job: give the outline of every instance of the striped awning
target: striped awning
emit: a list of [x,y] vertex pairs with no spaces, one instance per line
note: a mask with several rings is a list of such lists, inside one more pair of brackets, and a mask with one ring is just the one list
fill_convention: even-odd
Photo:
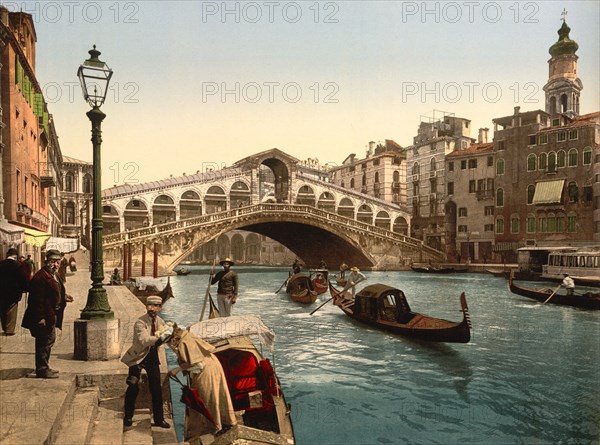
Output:
[[5,221],[0,221],[0,243],[13,247],[20,245],[24,241],[23,237],[24,229],[25,228],[11,224]]
[[24,228],[24,239],[25,243],[31,246],[36,247],[44,247],[47,240],[51,237],[50,233],[40,231],[29,228]]
[[560,203],[562,200],[562,195],[564,183],[564,179],[560,179],[562,180],[558,180],[539,182],[536,184],[535,191],[532,203],[535,204],[545,204]]
[[68,238],[54,237],[50,237],[46,243],[46,251],[53,249],[57,250],[63,253],[72,253],[78,250],[79,246],[79,242],[78,238]]

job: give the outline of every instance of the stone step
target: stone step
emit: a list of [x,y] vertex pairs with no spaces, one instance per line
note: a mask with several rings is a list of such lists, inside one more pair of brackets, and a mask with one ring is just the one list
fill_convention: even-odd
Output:
[[123,444],[123,405],[124,401],[123,397],[116,397],[114,398],[102,399],[99,403],[99,407],[97,415],[93,422],[92,433],[88,445]]
[[97,418],[99,398],[99,387],[88,387],[86,388],[77,388],[72,398],[67,402],[63,411],[57,418],[58,425],[51,443],[58,444],[87,444],[91,438],[93,419]]
[[133,425],[123,429],[122,422],[120,427],[123,431],[122,436],[123,437],[122,444],[125,445],[153,445],[153,435],[151,423],[152,419],[150,409],[146,408],[136,409],[133,420]]
[[156,445],[169,445],[177,443],[176,434],[174,428],[173,420],[167,418],[164,420],[171,425],[171,429],[166,429],[158,427],[152,427],[152,433],[153,443]]

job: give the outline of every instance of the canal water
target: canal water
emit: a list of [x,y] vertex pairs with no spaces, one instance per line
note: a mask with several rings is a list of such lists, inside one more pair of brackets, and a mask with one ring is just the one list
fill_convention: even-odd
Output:
[[[576,444],[599,443],[600,437],[600,318],[597,312],[537,303],[509,292],[504,279],[482,274],[429,275],[412,272],[365,272],[368,283],[384,283],[403,290],[413,311],[456,321],[461,319],[459,294],[465,292],[473,323],[472,340],[467,344],[431,343],[411,340],[376,330],[354,322],[329,302],[311,317],[309,313],[330,296],[325,294],[313,305],[301,305],[290,300],[284,291],[275,293],[287,276],[287,269],[263,267],[234,267],[239,273],[241,292],[233,314],[257,314],[276,332],[276,350],[273,360],[287,400],[292,406],[292,417],[298,445],[327,444],[538,444],[553,443]],[[191,275],[171,277],[175,299],[169,300],[162,312],[163,318],[187,325],[197,322],[208,283],[208,267],[191,266]],[[183,420],[183,406],[179,401],[179,389],[172,385],[177,432],[181,440]],[[175,356],[168,350],[169,367],[175,366]]]

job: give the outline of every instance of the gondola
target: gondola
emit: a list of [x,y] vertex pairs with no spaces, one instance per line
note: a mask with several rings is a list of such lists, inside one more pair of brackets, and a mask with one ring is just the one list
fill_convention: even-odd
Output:
[[507,278],[509,274],[509,272],[503,269],[485,269],[485,273],[486,272],[496,277],[500,277]]
[[430,266],[424,267],[411,266],[411,269],[416,272],[423,273],[424,273],[447,274],[456,272],[457,271],[453,268],[449,267],[434,267]]
[[153,282],[151,283],[143,279],[139,278],[127,280],[124,283],[127,288],[145,305],[147,296],[160,296],[164,305],[169,298],[175,298],[170,283],[170,277],[167,278],[167,283],[162,290],[158,290],[158,287]]
[[314,289],[310,277],[303,273],[295,273],[287,279],[286,292],[293,301],[305,304],[309,304],[314,303],[317,299],[318,294]]
[[184,276],[189,275],[191,271],[189,269],[183,268],[182,268],[175,270],[175,271],[178,276]]
[[382,284],[374,284],[363,288],[353,300],[349,292],[344,293],[338,290],[330,283],[330,292],[336,306],[340,307],[345,314],[354,319],[380,329],[404,336],[424,340],[442,342],[469,343],[470,339],[471,322],[465,295],[461,294],[460,298],[463,320],[459,322],[454,322],[428,316],[423,314],[412,312],[404,294],[401,290]]
[[311,271],[313,288],[317,293],[318,296],[328,291],[328,269],[315,269]]
[[[546,302],[547,304],[564,305],[588,309],[600,310],[600,292],[585,292],[581,293],[576,291],[573,296],[566,296],[566,290],[561,289],[555,292],[555,290],[550,288],[528,288],[514,284],[514,276],[511,274],[508,281],[508,288],[512,293],[533,299],[540,302]],[[548,298],[552,295],[552,298]]]
[[220,435],[201,435],[197,427],[191,423],[187,408],[184,423],[184,437],[187,444],[200,445],[207,443],[214,445],[225,445],[234,443],[291,444],[295,442],[290,406],[286,401],[278,378],[269,359],[264,357],[251,338],[258,337],[260,344],[273,354],[275,333],[264,324],[259,316],[245,315],[209,319],[194,324],[188,330],[216,347],[215,354],[223,367],[238,424]]

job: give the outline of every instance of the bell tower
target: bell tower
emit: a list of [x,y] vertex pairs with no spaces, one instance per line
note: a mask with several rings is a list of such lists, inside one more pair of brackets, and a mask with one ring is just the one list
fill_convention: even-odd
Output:
[[566,10],[563,10],[562,25],[558,31],[559,37],[558,41],[549,48],[549,52],[552,57],[548,62],[549,66],[549,80],[543,88],[545,92],[545,108],[547,113],[554,117],[559,114],[566,114],[573,117],[579,114],[580,102],[580,93],[583,88],[583,84],[577,76],[577,64],[578,56],[575,54],[578,48],[578,44],[569,38],[570,29],[566,23]]

